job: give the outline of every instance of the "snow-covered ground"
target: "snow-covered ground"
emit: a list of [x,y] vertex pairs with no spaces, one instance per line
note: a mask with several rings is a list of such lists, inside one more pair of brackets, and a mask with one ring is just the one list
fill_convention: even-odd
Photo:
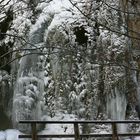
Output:
[[18,135],[21,133],[17,130],[13,129],[9,129],[5,131],[0,131],[0,140],[18,140]]
[[[74,128],[72,124],[46,124],[46,125],[45,129],[39,134],[74,134]],[[74,115],[70,114],[57,113],[55,117],[51,118],[47,116],[46,120],[57,121],[65,121],[67,120],[72,121],[76,120],[76,117]],[[62,138],[60,139],[63,140],[75,140],[72,138]],[[55,139],[50,139],[53,140],[59,140],[60,138],[53,138]]]
[[140,140],[140,137],[134,137],[136,138],[126,139],[127,140]]
[[[65,124],[46,124],[46,125],[45,129],[41,132],[38,134],[71,134],[75,133],[73,131],[73,125]],[[1,131],[0,132],[0,140],[18,140],[18,135],[22,133],[17,130],[13,129],[7,129],[9,130]],[[57,113],[55,117],[51,118],[48,116],[44,116],[44,118],[45,120],[58,121],[58,120],[63,121],[70,120],[68,121],[75,120],[76,117],[73,115],[69,114]],[[73,140],[71,137],[71,139],[69,138],[65,139],[61,139],[64,140]],[[61,138],[56,138],[54,140],[58,140]],[[54,139],[50,139],[52,140]]]
[[[40,133],[43,134],[55,134],[53,133],[58,134],[64,134],[64,130],[66,126],[68,129],[66,131],[67,135],[68,134],[73,131],[72,128],[72,126],[64,125],[55,125],[57,124],[53,125],[50,127],[49,127],[45,130]],[[18,130],[13,129],[9,129],[5,131],[0,131],[0,140],[19,140],[18,135],[21,134]],[[140,140],[140,137],[136,137],[131,139],[125,139],[128,140]],[[63,138],[60,140],[71,140],[75,140],[72,138]],[[47,139],[50,140],[59,140],[61,139],[60,138],[57,138],[53,139]]]

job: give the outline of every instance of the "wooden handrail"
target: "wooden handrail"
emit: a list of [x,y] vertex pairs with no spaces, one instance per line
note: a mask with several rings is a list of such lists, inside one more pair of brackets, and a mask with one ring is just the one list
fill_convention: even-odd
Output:
[[[117,131],[117,127],[116,125],[121,123],[125,124],[130,123],[140,123],[140,120],[96,120],[76,121],[47,121],[31,120],[22,120],[18,122],[24,124],[29,124],[30,122],[32,130],[32,134],[30,135],[19,135],[19,138],[32,138],[32,140],[37,140],[39,138],[75,138],[75,140],[79,140],[84,137],[86,138],[101,137],[112,137],[112,140],[119,140],[118,136],[140,136],[140,133],[118,133]],[[36,125],[37,123],[42,124],[73,124],[74,128],[74,134],[55,134],[39,135],[37,134]],[[79,128],[78,124],[87,124],[85,123],[100,124],[111,124],[112,126],[112,133],[100,134],[95,134],[97,133],[91,134],[80,134],[79,132]]]
[[31,125],[32,133],[32,138],[33,140],[37,140],[37,136],[36,123],[32,123]]
[[116,123],[140,123],[140,120],[92,120],[78,121],[77,120],[71,121],[47,121],[33,120],[20,120],[19,123],[27,123],[25,124],[30,123],[38,123],[42,124],[40,123],[46,124],[44,123],[48,124],[52,124],[50,123],[55,124],[62,124],[60,123],[65,124],[72,124],[76,123],[80,124],[89,123],[96,123],[94,124],[100,123],[98,124],[103,123],[103,124]]
[[[37,138],[73,138],[76,136],[73,134],[48,134],[44,135],[45,134],[41,135],[37,135]],[[82,134],[78,135],[81,137],[79,138],[83,138],[86,137],[84,138],[98,137],[112,137],[112,133],[101,134],[95,133],[93,134]],[[140,136],[140,133],[121,133],[117,135],[120,136],[125,137],[128,136]],[[30,134],[27,134],[23,135],[19,135],[19,138],[32,138],[32,135]]]
[[118,136],[117,127],[116,123],[111,123],[112,125],[112,140],[119,140]]
[[80,140],[79,128],[78,123],[74,123],[74,130],[75,136],[75,140]]

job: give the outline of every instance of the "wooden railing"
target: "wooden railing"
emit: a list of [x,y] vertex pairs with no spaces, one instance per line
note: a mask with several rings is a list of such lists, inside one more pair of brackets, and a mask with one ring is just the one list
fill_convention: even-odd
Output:
[[[119,140],[119,136],[125,137],[128,136],[140,136],[140,133],[118,133],[117,130],[117,124],[121,124],[136,123],[140,123],[140,121],[138,120],[128,120],[120,121],[114,120],[108,121],[104,120],[96,121],[40,121],[30,120],[27,120],[23,121],[19,121],[19,123],[26,124],[31,124],[32,132],[32,134],[28,135],[27,134],[23,135],[19,135],[19,138],[32,138],[32,140],[37,140],[39,138],[75,138],[75,140],[82,140],[80,139],[85,138],[102,137],[112,137],[112,140]],[[50,134],[42,135],[38,135],[37,132],[36,124],[73,124],[74,128],[74,134]],[[112,133],[100,134],[92,133],[94,134],[80,134],[79,129],[79,124],[111,124],[112,126]]]

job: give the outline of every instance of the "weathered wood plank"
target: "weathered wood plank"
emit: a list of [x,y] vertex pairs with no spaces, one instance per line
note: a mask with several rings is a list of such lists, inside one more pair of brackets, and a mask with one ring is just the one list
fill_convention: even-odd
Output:
[[79,131],[78,123],[74,123],[74,128],[75,136],[75,140],[80,140],[80,136]]
[[37,134],[36,127],[36,123],[32,123],[31,125],[32,131],[32,140],[37,140]]
[[18,122],[21,123],[38,123],[42,124],[40,123],[46,124],[44,123],[55,124],[66,124],[81,123],[81,124],[88,123],[92,123],[99,124],[97,123],[101,124],[105,124],[118,123],[140,123],[140,120],[93,120],[79,121],[46,121],[32,120],[22,120]]

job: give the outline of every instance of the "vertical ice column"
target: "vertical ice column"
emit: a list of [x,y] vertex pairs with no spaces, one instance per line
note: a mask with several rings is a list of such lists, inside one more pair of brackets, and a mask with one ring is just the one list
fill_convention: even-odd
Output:
[[20,64],[20,66],[18,72],[17,80],[14,91],[13,104],[13,123],[14,127],[19,129],[20,130],[25,132],[29,132],[30,131],[30,127],[26,125],[20,125],[19,127],[18,121],[21,120],[40,120],[42,115],[42,110],[41,108],[44,89],[43,72],[43,67],[39,65],[41,63],[39,59],[39,57],[40,57],[38,53],[39,49],[37,48],[38,49],[34,49],[39,46],[39,44],[43,43],[43,36],[45,31],[46,25],[45,21],[43,21],[43,23],[33,32],[31,32],[29,39],[31,43],[26,47],[32,49],[32,48],[35,50],[29,50],[25,52],[25,56],[21,59]]
[[[125,120],[126,108],[127,103],[126,98],[125,92],[123,91],[126,90],[122,88],[122,89],[116,86],[116,88],[115,86],[112,90],[111,88],[111,92],[107,97],[107,111],[108,115],[111,120]],[[118,127],[118,131],[122,132],[126,132],[126,125],[124,124],[119,124]]]

